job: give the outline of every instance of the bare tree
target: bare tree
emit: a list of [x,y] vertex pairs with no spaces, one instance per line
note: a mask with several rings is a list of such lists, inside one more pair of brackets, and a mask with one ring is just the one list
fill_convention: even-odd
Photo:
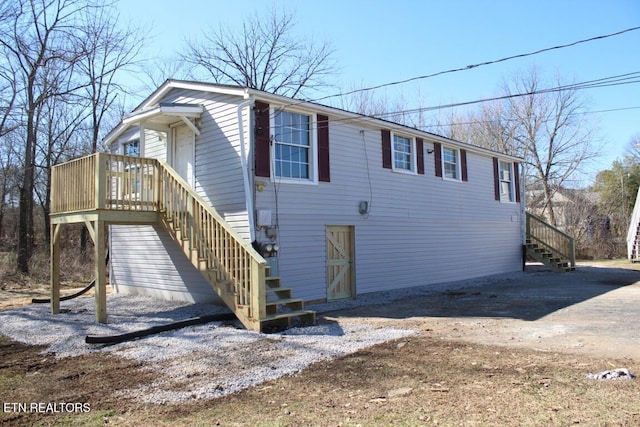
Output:
[[569,84],[564,84],[559,77],[553,84],[544,85],[537,69],[533,68],[527,72],[516,74],[510,82],[505,83],[501,101],[485,105],[479,112],[462,118],[462,125],[453,125],[453,137],[478,145],[524,158],[525,184],[528,192],[535,191],[542,194],[540,210],[545,213],[549,222],[555,225],[557,221],[553,204],[553,197],[558,188],[571,187],[572,181],[586,163],[598,156],[600,149],[594,136],[594,127],[584,114],[588,107],[576,88]]
[[15,79],[19,96],[19,103],[23,112],[24,134],[23,165],[22,182],[20,188],[17,269],[25,273],[29,271],[28,263],[33,250],[34,240],[33,207],[34,201],[35,167],[38,133],[36,116],[40,110],[40,106],[50,98],[74,92],[85,84],[74,81],[74,69],[84,52],[78,49],[78,35],[76,31],[80,14],[85,10],[96,8],[87,0],[21,0],[3,5],[5,14],[0,23],[0,48],[6,61],[15,71]]
[[142,73],[137,73],[135,77],[139,80],[142,85],[141,92],[152,92],[164,83],[167,79],[185,79],[189,78],[189,74],[185,68],[183,60],[176,55],[171,55],[167,56],[157,57],[148,61],[141,67]]
[[327,79],[336,73],[336,65],[332,58],[333,50],[327,42],[318,44],[311,40],[305,40],[293,34],[295,25],[294,16],[285,12],[280,13],[274,9],[268,17],[253,14],[244,24],[242,31],[237,34],[225,27],[212,28],[198,39],[189,41],[182,57],[185,62],[196,66],[197,70],[202,71],[215,82],[244,86],[291,97],[301,96],[310,91],[328,86]]
[[85,10],[83,16],[83,23],[79,29],[81,34],[81,48],[84,54],[77,66],[77,78],[89,82],[83,89],[83,95],[88,102],[89,118],[91,133],[91,152],[96,152],[101,136],[102,124],[105,117],[112,109],[119,93],[124,93],[125,89],[118,84],[116,78],[119,74],[137,64],[140,51],[145,42],[142,31],[138,28],[120,26],[118,17],[110,8],[105,7],[95,10]]
[[630,140],[625,148],[625,156],[633,158],[636,162],[640,163],[640,133],[633,136]]

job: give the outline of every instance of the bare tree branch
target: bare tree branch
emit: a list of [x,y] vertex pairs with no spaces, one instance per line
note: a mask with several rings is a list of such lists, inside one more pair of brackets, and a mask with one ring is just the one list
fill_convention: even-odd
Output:
[[227,28],[212,28],[198,39],[187,42],[186,50],[182,57],[183,61],[194,66],[194,79],[199,72],[203,72],[216,83],[234,84],[292,97],[301,96],[306,93],[328,86],[328,79],[338,71],[332,58],[333,50],[328,43],[317,44],[313,41],[297,39],[292,34],[295,28],[294,15],[273,11],[268,19],[253,14],[244,24],[241,34],[236,34]]

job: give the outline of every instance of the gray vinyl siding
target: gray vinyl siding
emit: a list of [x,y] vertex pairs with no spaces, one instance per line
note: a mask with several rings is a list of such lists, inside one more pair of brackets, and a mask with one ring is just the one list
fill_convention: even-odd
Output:
[[191,264],[167,232],[158,227],[150,226],[120,225],[111,225],[110,230],[111,249],[110,253],[111,273],[111,283],[118,293],[129,294],[140,294],[152,296],[164,299],[191,302],[221,302],[213,289],[197,270]]
[[[191,264],[167,232],[158,227],[144,226],[111,226],[111,279],[118,292],[133,294],[144,294],[162,298],[194,302],[219,301],[212,288]],[[238,97],[224,96],[218,98],[211,94],[197,94],[202,97],[186,96],[184,91],[174,90],[161,102],[195,103],[204,105],[205,109],[199,124],[201,134],[195,137],[195,190],[216,209],[241,236],[249,240],[249,230],[240,159],[239,136],[237,124],[237,105],[241,101]],[[167,134],[146,128],[143,156],[167,160]],[[249,106],[245,114],[245,136],[249,139]],[[137,132],[137,128],[133,128],[123,136],[129,138]]]
[[144,147],[141,153],[142,157],[159,159],[165,161],[167,160],[167,136],[165,132],[155,131],[156,130],[145,129]]
[[[205,109],[201,120],[200,129],[201,134],[195,138],[195,176],[194,189],[217,210],[241,236],[249,240],[249,227],[244,192],[240,154],[240,144],[239,129],[237,121],[237,105],[244,100],[234,96],[197,93],[198,97],[194,97],[192,92],[181,90],[172,90],[162,102],[168,102],[202,104]],[[249,144],[248,106],[245,111],[245,142]]]
[[[330,125],[331,182],[314,185],[301,185],[269,182],[264,191],[257,194],[256,209],[271,209],[275,218],[277,189],[280,252],[278,259],[280,275],[284,286],[293,288],[295,296],[308,300],[326,299],[326,225],[353,225],[355,229],[356,255],[356,290],[358,294],[369,292],[473,278],[518,270],[521,265],[521,205],[502,203],[494,201],[493,163],[491,157],[467,151],[468,182],[442,180],[434,175],[434,154],[427,154],[426,149],[432,148],[432,142],[425,140],[425,175],[410,175],[383,168],[380,128],[369,128],[333,121]],[[359,201],[371,201],[369,216],[365,217],[358,212]]]

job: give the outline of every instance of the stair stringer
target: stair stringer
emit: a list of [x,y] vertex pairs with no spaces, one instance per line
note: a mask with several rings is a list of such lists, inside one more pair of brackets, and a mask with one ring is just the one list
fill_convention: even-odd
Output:
[[248,330],[260,331],[260,322],[251,316],[251,311],[249,305],[242,305],[238,304],[235,290],[231,281],[219,279],[216,266],[211,266],[207,259],[200,258],[198,253],[200,249],[197,247],[192,247],[191,242],[183,237],[181,230],[173,223],[172,219],[167,217],[165,214],[161,214],[159,222],[162,226],[181,249],[184,254],[191,263],[201,274],[225,304]]
[[533,243],[531,240],[527,240],[526,245],[526,251],[527,255],[539,262],[540,262],[557,272],[570,272],[575,270],[575,267],[571,266],[571,261],[560,256],[544,246],[537,243]]

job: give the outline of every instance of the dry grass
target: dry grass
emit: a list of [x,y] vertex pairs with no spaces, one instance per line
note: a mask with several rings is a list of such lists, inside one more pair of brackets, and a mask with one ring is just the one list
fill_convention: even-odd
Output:
[[60,360],[36,355],[38,349],[0,341],[3,357],[0,367],[0,393],[5,401],[48,402],[55,401],[90,402],[91,413],[64,415],[1,414],[0,421],[10,425],[43,425],[194,426],[198,425],[249,426],[512,426],[582,425],[593,426],[634,426],[640,424],[640,391],[635,381],[593,381],[584,377],[591,367],[604,364],[615,365],[629,361],[598,360],[566,355],[453,342],[422,336],[406,340],[388,342],[330,362],[319,363],[296,375],[282,378],[225,398],[174,405],[153,405],[137,403],[117,396],[124,389],[152,380],[149,373],[130,361],[96,355]]

